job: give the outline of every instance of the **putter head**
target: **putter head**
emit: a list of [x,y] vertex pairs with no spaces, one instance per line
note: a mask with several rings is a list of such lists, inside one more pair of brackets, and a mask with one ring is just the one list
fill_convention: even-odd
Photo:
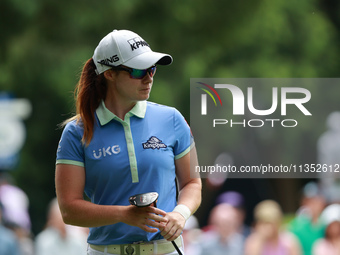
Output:
[[139,207],[144,207],[149,206],[154,203],[155,203],[158,198],[158,193],[156,192],[150,192],[148,193],[138,194],[130,197],[129,200],[130,204]]

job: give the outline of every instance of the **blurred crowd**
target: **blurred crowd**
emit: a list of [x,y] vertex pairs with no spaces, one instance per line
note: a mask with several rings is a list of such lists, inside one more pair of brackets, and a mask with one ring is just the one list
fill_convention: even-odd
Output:
[[[218,255],[222,254],[227,255],[340,255],[340,180],[339,175],[340,141],[340,111],[335,111],[328,115],[326,123],[327,129],[320,137],[317,143],[317,162],[323,166],[332,166],[338,169],[333,171],[322,171],[316,181],[310,181],[302,188],[301,193],[289,199],[295,199],[299,197],[298,209],[291,215],[285,214],[277,201],[271,200],[260,201],[251,212],[246,208],[247,202],[245,196],[235,191],[226,191],[218,196],[209,216],[207,226],[199,226],[197,219],[193,215],[188,221],[183,235],[185,242],[186,255]],[[247,227],[245,219],[246,212],[251,214],[252,221]],[[224,165],[232,164],[232,160],[227,160],[227,156],[223,154]],[[216,185],[220,185],[226,180],[217,176],[219,181]]]
[[28,209],[29,203],[27,195],[18,187],[12,184],[11,177],[5,173],[0,173],[0,255],[86,255],[87,245],[86,239],[87,239],[88,230],[84,228],[80,228],[64,224],[56,198],[54,198],[46,208],[47,214],[47,218],[45,226],[43,230],[35,236],[31,233],[31,224]]
[[[252,213],[253,223],[249,225],[245,225],[247,199],[240,193],[235,191],[225,191],[217,197],[214,207],[210,211],[206,226],[200,226],[195,215],[191,216],[187,222],[183,234],[185,255],[300,255],[340,255],[340,193],[338,201],[334,193],[331,200],[324,193],[319,182],[309,182],[302,189],[299,208],[289,220],[283,212],[280,204],[273,200],[263,200],[256,205]],[[47,207],[47,219],[45,227],[40,233],[33,237],[30,230],[31,224],[28,212],[28,198],[22,190],[11,183],[8,176],[0,175],[0,241],[0,255],[79,255],[86,254],[87,245],[86,241],[88,229],[65,225],[62,219],[57,200],[54,198]]]
[[308,255],[340,255],[340,193],[338,202],[335,200],[329,201],[320,187],[319,183],[313,182],[309,182],[304,187],[301,196],[300,207],[292,217],[287,219],[282,210],[280,204],[273,200],[263,200],[256,205],[253,211],[253,223],[249,226],[245,225],[245,200],[241,193],[234,191],[228,191],[221,194],[216,200],[216,204],[210,212],[209,219],[207,226],[200,227],[194,215],[188,221],[183,235],[185,242],[186,255],[204,255],[208,254],[215,255]]

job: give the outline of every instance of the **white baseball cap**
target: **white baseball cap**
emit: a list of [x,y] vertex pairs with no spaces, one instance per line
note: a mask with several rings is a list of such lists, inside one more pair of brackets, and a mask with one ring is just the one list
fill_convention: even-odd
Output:
[[136,69],[146,69],[156,64],[163,65],[168,65],[172,63],[172,58],[170,55],[152,51],[148,43],[137,34],[128,30],[114,30],[103,38],[99,43],[94,52],[93,59],[96,66],[96,73],[100,74],[112,67],[122,65]]

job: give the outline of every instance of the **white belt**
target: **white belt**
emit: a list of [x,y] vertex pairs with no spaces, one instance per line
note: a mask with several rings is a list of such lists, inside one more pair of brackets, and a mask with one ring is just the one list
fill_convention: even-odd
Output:
[[[164,240],[157,240],[153,242],[145,242],[129,244],[111,245],[106,246],[104,245],[91,245],[90,243],[90,248],[97,251],[103,252],[107,251],[107,252],[112,254],[129,255],[146,255],[161,254],[165,254],[170,253],[176,251],[172,243],[168,241]],[[182,247],[182,240],[180,235],[175,241],[178,247]],[[154,250],[156,247],[156,251]]]

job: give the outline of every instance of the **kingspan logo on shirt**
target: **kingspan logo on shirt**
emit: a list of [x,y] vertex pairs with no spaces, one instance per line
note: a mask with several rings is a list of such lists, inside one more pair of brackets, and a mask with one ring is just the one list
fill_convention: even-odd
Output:
[[167,145],[163,144],[161,140],[154,136],[152,136],[152,138],[151,136],[147,142],[142,144],[144,149],[154,149],[167,148]]

